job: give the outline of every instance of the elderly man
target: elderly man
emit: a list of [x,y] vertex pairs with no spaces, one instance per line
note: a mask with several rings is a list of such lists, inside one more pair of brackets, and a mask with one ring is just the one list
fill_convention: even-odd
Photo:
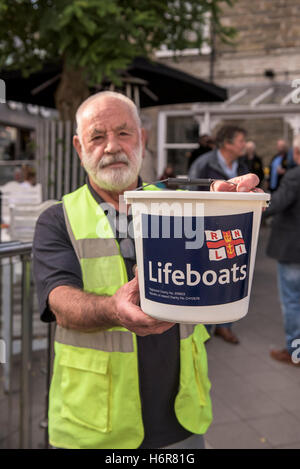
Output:
[[278,281],[286,338],[286,347],[281,350],[273,350],[270,352],[273,359],[286,363],[299,366],[299,358],[296,353],[300,345],[300,135],[295,137],[293,146],[294,150],[293,155],[296,166],[285,173],[281,181],[279,188],[273,193],[270,207],[263,214],[264,217],[273,216],[271,233],[267,249],[267,254],[278,261]]
[[[49,430],[51,446],[62,448],[204,448],[203,437],[212,420],[204,342],[208,336],[203,325],[180,325],[157,320],[146,315],[139,306],[139,292],[137,279],[133,273],[135,254],[132,240],[124,238],[120,228],[114,232],[105,207],[114,207],[118,214],[120,209],[119,199],[125,190],[134,189],[143,183],[138,176],[141,165],[144,146],[144,134],[135,105],[120,93],[102,92],[91,97],[80,106],[77,113],[78,131],[73,143],[88,174],[87,183],[74,192],[64,196],[62,202],[43,212],[37,224],[34,245],[34,267],[42,319],[46,321],[56,320],[55,357],[49,402]],[[237,178],[237,190],[250,190],[259,182],[254,174],[244,179]],[[223,183],[214,183],[214,190],[224,190]],[[145,190],[159,190],[154,186],[144,186]]]

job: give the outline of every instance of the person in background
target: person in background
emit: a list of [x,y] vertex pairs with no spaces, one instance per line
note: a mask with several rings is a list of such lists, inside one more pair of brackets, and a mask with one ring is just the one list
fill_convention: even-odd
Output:
[[272,194],[279,186],[281,180],[287,169],[288,151],[288,145],[284,140],[280,139],[277,142],[277,152],[271,161],[269,168],[269,190]]
[[276,360],[285,363],[300,366],[300,363],[293,357],[293,353],[300,345],[300,134],[294,138],[293,147],[293,153],[294,161],[296,166],[288,170],[283,177],[277,190],[273,193],[270,205],[263,214],[263,218],[273,217],[270,237],[268,242],[267,253],[270,257],[276,259],[278,264],[278,282],[286,339],[286,347],[280,350],[275,349],[270,352],[271,357]]
[[296,164],[294,160],[293,153],[293,147],[290,147],[287,154],[287,169],[288,169],[292,168],[296,166]]
[[22,181],[23,183],[23,172],[22,168],[18,166],[19,167],[15,167],[13,173],[13,179],[5,183],[5,187],[8,189],[9,187],[12,191],[13,187],[19,187],[19,185]]
[[200,146],[187,154],[188,158],[188,169],[189,169],[194,161],[200,156],[208,152],[209,152],[215,148],[215,144],[213,138],[207,134],[202,134],[204,135],[199,136],[198,145]]
[[[190,168],[189,175],[190,178],[208,178],[225,180],[249,173],[248,168],[242,157],[245,151],[246,139],[246,130],[237,126],[226,125],[220,128],[216,136],[216,142],[217,148],[196,159]],[[220,337],[226,341],[233,344],[238,344],[240,339],[233,333],[230,323],[216,325],[215,330],[215,335]],[[211,331],[212,326],[207,326],[207,331]],[[196,190],[195,186],[190,186],[190,190]],[[202,186],[199,190],[205,190]]]
[[[161,181],[163,181],[168,178],[175,178],[176,176],[174,170],[174,169],[172,166],[168,165],[165,169],[161,176],[159,180],[160,182],[157,182],[156,185],[157,187],[162,188],[166,188],[167,186],[167,184],[163,182]],[[172,189],[176,190],[177,186],[172,186]]]
[[247,166],[250,173],[253,173],[257,175],[260,180],[260,184],[261,186],[264,179],[264,174],[262,160],[256,153],[256,145],[253,141],[249,141],[246,143],[245,150],[244,161]]
[[[200,178],[227,179],[248,173],[249,171],[242,157],[245,151],[246,139],[246,131],[238,126],[226,125],[219,129],[216,136],[216,148],[205,154],[197,158],[193,163],[189,171],[189,178]],[[200,186],[199,190],[203,190]]]
[[14,170],[14,181],[18,183],[24,182],[23,181],[23,172],[21,167],[16,167]]
[[30,188],[36,185],[36,172],[34,168],[27,166],[24,169],[24,180],[21,184],[23,187]]

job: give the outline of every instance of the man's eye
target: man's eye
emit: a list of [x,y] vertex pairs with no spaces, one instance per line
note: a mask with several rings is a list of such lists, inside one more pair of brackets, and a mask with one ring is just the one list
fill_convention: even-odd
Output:
[[93,137],[93,140],[97,140],[102,139],[105,137],[101,135],[96,135],[98,136]]
[[127,136],[130,134],[128,132],[122,131],[122,133],[121,131],[119,135],[122,136]]

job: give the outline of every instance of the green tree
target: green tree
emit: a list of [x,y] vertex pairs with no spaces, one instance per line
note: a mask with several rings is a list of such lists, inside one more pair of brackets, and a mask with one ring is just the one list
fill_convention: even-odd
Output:
[[138,56],[151,57],[154,51],[164,44],[171,50],[181,50],[188,47],[200,48],[204,41],[203,32],[205,22],[209,13],[216,34],[223,40],[227,40],[234,36],[234,30],[222,25],[220,20],[222,3],[232,4],[235,0],[172,0],[168,1],[156,0],[0,0],[0,68],[20,69],[25,77],[50,62],[62,63],[63,70],[56,96],[56,105],[63,120],[72,118],[78,105],[89,93],[88,86],[101,83],[104,77],[117,83],[121,72]]

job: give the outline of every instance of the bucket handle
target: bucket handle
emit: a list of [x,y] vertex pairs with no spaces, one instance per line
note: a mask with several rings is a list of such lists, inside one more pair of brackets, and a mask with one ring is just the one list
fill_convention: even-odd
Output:
[[[147,184],[143,186],[138,187],[135,191],[141,190],[145,187],[159,183],[165,183],[170,187],[174,186],[187,185],[194,185],[201,186],[210,187],[210,185],[217,181],[219,179],[215,179],[207,178],[209,179],[197,178],[180,177],[178,178],[166,178],[166,179],[153,182]],[[237,184],[230,181],[222,180],[220,180],[220,181],[237,186]]]

